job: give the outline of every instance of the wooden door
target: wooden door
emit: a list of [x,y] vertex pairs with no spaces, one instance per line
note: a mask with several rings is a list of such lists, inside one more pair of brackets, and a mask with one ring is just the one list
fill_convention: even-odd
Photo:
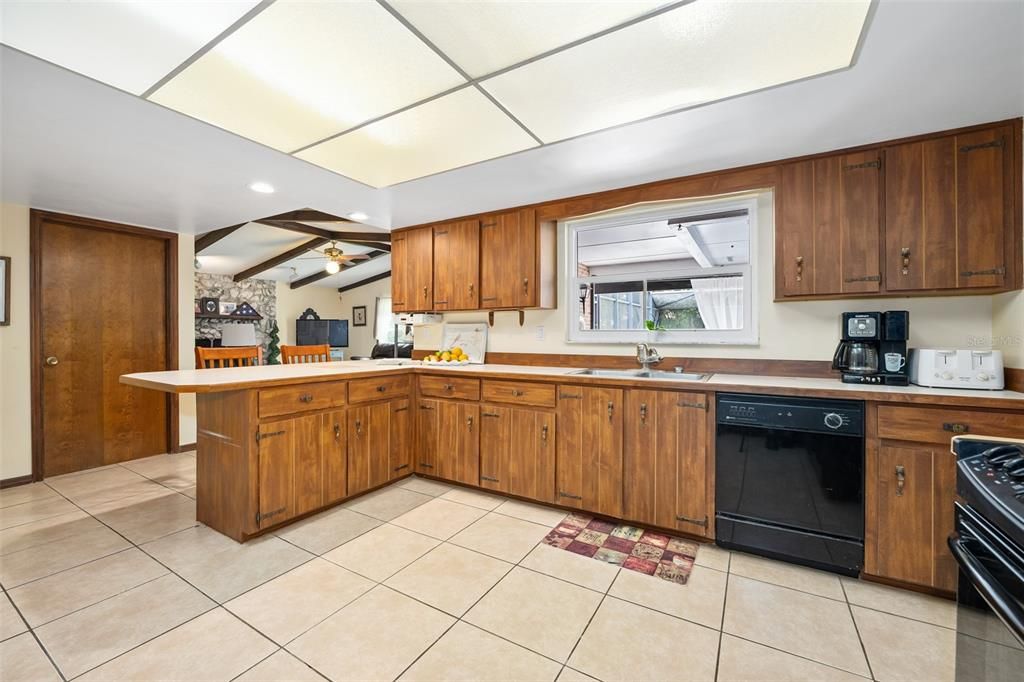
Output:
[[321,415],[320,443],[322,467],[322,488],[323,504],[328,505],[346,497],[348,493],[347,479],[348,475],[347,453],[348,449],[346,410],[339,409]]
[[956,587],[956,567],[946,544],[946,539],[953,529],[953,503],[955,484],[955,462],[946,449],[921,444],[890,444],[884,442],[878,445],[873,509],[868,510],[868,523],[874,527],[874,542],[869,542],[867,552],[873,560],[866,568],[875,575],[953,592]]
[[478,486],[480,481],[479,474],[479,417],[480,409],[479,404],[442,400],[437,402],[437,426],[436,475],[444,479]]
[[470,310],[479,308],[479,239],[479,220],[466,220],[435,226],[433,230],[434,256],[434,287],[433,310]]
[[433,302],[433,267],[434,257],[432,227],[423,227],[396,233],[392,240],[392,309],[396,312],[417,312],[430,310]]
[[[881,280],[879,254],[881,230],[881,160],[879,151],[868,151],[840,156],[840,190],[839,194],[840,238],[839,248],[841,256],[842,292],[879,292]],[[829,248],[827,244],[823,244],[822,248]]]
[[538,306],[537,273],[538,231],[531,211],[522,210],[503,213],[489,216],[482,220],[480,227],[480,307],[485,308],[521,308]]
[[176,270],[177,244],[175,235],[33,210],[31,240],[33,279],[33,401],[33,470],[37,479],[167,452],[177,445],[177,425],[171,423],[171,398],[159,392],[120,384],[121,374],[177,368]]
[[348,417],[349,448],[348,459],[348,494],[353,495],[384,484],[388,479],[388,467],[390,455],[390,422],[391,406],[387,401],[358,407],[350,407]]
[[417,403],[415,419],[416,423],[415,431],[416,435],[414,464],[416,472],[431,475],[437,475],[437,460],[439,424],[438,400],[429,400],[419,399]]
[[624,459],[624,516],[630,519],[700,535],[708,534],[708,512],[706,486],[708,441],[707,418],[707,397],[704,393],[665,391],[631,391],[626,396]]
[[540,501],[554,502],[555,474],[556,461],[555,452],[556,441],[555,424],[555,415],[553,411],[522,408],[512,408],[511,413],[511,446],[508,461],[508,493]]
[[956,168],[957,254],[958,286],[962,288],[1003,287],[1007,285],[1007,256],[1019,258],[1013,248],[1013,158],[1012,147],[1014,138],[1011,126],[1006,126],[956,136]]
[[512,454],[512,408],[492,405],[482,405],[480,413],[480,486],[500,492],[510,492],[510,461]]
[[295,516],[295,471],[294,460],[297,419],[289,419],[281,421],[262,424],[258,432],[258,504],[257,525],[262,529],[279,523]]
[[400,478],[412,472],[413,463],[412,440],[412,419],[410,407],[411,402],[408,398],[390,401],[390,456],[388,469],[389,475],[389,480]]
[[956,287],[956,212],[955,177],[956,141],[953,137],[899,145],[885,149],[885,288],[890,291],[908,291]]
[[616,517],[622,517],[623,465],[623,391],[619,389],[573,386],[560,386],[557,407],[558,429],[556,455],[556,503]]

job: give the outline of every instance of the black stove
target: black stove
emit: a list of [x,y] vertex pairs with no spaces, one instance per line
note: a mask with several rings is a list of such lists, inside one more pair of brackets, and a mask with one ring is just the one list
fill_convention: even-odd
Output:
[[955,532],[949,539],[950,549],[959,566],[958,588],[956,682],[1020,680],[1024,664],[1024,441],[993,440],[976,437],[955,437],[952,449],[957,457],[957,492],[959,500],[955,504]]

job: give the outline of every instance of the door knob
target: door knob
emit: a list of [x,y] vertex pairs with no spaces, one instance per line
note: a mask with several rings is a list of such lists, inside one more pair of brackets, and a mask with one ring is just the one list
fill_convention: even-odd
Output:
[[55,366],[59,364],[59,359],[55,356],[50,356],[45,359],[45,363],[49,366]]

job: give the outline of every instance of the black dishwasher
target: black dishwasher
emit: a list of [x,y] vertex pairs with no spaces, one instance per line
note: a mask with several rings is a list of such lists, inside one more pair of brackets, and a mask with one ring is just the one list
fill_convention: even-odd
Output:
[[723,393],[718,395],[716,417],[716,544],[853,576],[864,566],[864,407],[861,401],[817,399]]

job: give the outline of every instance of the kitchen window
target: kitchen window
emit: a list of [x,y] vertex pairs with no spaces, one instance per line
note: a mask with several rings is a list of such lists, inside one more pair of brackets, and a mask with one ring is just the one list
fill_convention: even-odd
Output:
[[755,304],[755,271],[757,198],[748,195],[696,201],[649,204],[566,221],[567,271],[575,276],[568,277],[567,336],[570,343],[606,343],[721,344],[754,345],[758,340]]

